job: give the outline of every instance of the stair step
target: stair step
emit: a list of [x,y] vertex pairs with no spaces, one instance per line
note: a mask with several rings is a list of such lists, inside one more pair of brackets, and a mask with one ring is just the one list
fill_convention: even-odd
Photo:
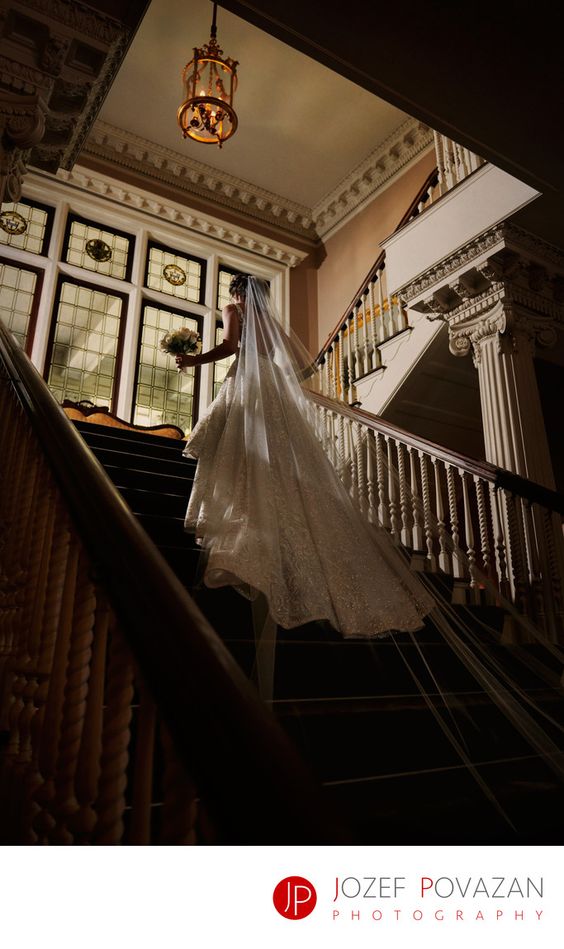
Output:
[[[352,819],[360,843],[525,842],[528,833],[536,843],[550,827],[564,839],[563,795],[549,771],[484,692],[431,621],[415,635],[398,634],[378,640],[344,638],[327,623],[311,623],[295,629],[277,631],[273,712],[344,817]],[[184,442],[77,422],[77,427],[153,541],[246,674],[252,678],[256,661],[251,603],[231,587],[210,589],[201,584],[202,552],[183,525],[197,462],[182,457]],[[548,659],[542,647],[502,647],[494,634],[479,626],[482,620],[497,632],[503,628],[504,612],[495,606],[454,607],[472,626],[472,649],[481,653],[488,668],[507,670],[542,709],[562,723],[559,661]],[[479,762],[479,769],[491,782],[496,795],[519,817],[521,827],[517,838],[477,785],[420,692],[416,678],[454,732],[459,726],[470,760]],[[162,761],[159,756],[154,771],[155,800],[162,800]],[[438,575],[431,580],[449,603],[450,585]],[[550,733],[551,725],[536,713],[533,717]],[[546,688],[540,663],[554,689]],[[449,697],[446,711],[440,692]],[[131,727],[136,731],[136,709]]]
[[168,474],[193,480],[193,467],[180,454],[177,461],[145,454],[138,454],[127,451],[123,445],[118,448],[98,448],[92,449],[100,462],[104,466],[109,465],[114,467],[118,466],[139,471]]
[[136,517],[141,525],[157,546],[177,546],[194,547],[194,541],[193,535],[187,533],[184,528],[184,517],[163,517],[159,514],[151,513],[136,513]]
[[529,754],[512,759],[505,757],[496,762],[476,763],[478,773],[493,791],[497,800],[514,824],[514,830],[489,800],[470,772],[462,763],[448,768],[427,768],[416,772],[405,769],[394,775],[325,784],[324,791],[333,808],[348,817],[362,845],[459,845],[544,844],[551,845],[564,843],[564,792],[545,763],[537,756]]
[[82,433],[86,440],[118,440],[124,444],[135,446],[133,450],[138,451],[146,448],[155,453],[170,451],[174,453],[181,454],[186,444],[185,439],[178,439],[157,435],[152,435],[141,432],[116,427],[108,425],[101,425],[78,420],[72,420],[73,425]]
[[[404,771],[408,762],[409,769],[442,768],[457,765],[461,760],[459,754],[424,701],[412,696],[399,696],[393,701],[381,702],[378,696],[349,702],[311,702],[306,705],[274,702],[274,710],[281,724],[300,749],[322,781],[348,779]],[[459,698],[459,707],[445,711],[439,696],[431,696],[440,711],[440,717],[463,747],[469,759],[487,761],[528,754],[531,747],[484,695],[477,694]]]
[[142,488],[121,486],[118,482],[117,488],[126,502],[135,514],[150,514],[159,515],[163,518],[173,517],[178,518],[184,518],[188,500],[187,495],[158,492]]
[[187,502],[192,488],[193,480],[190,472],[185,476],[166,474],[159,471],[149,471],[132,468],[125,468],[119,465],[113,465],[105,464],[105,470],[113,482],[121,487],[138,488],[165,494],[174,494],[183,495]]

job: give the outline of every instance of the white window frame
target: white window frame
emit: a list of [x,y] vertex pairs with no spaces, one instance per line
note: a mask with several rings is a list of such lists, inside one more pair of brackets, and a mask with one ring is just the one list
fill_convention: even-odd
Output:
[[[216,306],[218,272],[221,265],[256,274],[270,282],[273,300],[285,326],[289,327],[289,269],[288,265],[192,230],[151,213],[151,202],[157,200],[148,193],[144,202],[148,210],[127,206],[106,194],[93,194],[53,177],[31,172],[26,178],[23,191],[26,199],[53,207],[54,215],[48,254],[40,255],[2,245],[2,256],[23,266],[30,265],[45,270],[31,357],[37,369],[44,374],[49,331],[54,314],[55,297],[59,275],[67,276],[126,294],[128,301],[116,414],[126,420],[132,419],[135,375],[143,302],[151,302],[203,317],[203,347],[205,351],[215,346],[215,326],[222,313]],[[130,280],[120,280],[69,264],[61,260],[68,214],[79,216],[102,226],[129,233],[135,240]],[[203,304],[194,304],[145,287],[144,278],[148,245],[152,241],[206,261],[206,279]],[[211,401],[213,386],[213,363],[202,364],[197,411],[200,418]],[[167,209],[186,211],[186,206],[167,201]],[[98,176],[113,186],[113,194],[121,184],[113,179]],[[264,243],[264,238],[257,234],[257,242]]]

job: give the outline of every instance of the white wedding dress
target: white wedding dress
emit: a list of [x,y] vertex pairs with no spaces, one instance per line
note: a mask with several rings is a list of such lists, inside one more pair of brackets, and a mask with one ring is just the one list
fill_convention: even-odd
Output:
[[312,421],[313,406],[297,380],[295,340],[291,342],[279,325],[274,326],[264,317],[265,300],[261,297],[252,310],[248,295],[245,316],[240,313],[242,324],[242,345],[214,402],[189,436],[183,455],[199,460],[184,525],[207,551],[204,580],[207,587],[231,585],[253,600],[261,592],[266,596],[271,616],[279,626],[290,628],[316,620],[326,620],[346,637],[375,637],[394,631],[417,631],[434,604],[384,529],[369,523],[352,500],[320,443]]

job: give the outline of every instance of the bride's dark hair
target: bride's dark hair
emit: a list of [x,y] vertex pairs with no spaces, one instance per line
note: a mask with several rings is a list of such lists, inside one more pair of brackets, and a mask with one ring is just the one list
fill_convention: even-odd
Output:
[[229,293],[232,297],[236,295],[244,297],[246,296],[249,277],[249,274],[236,274],[232,279],[229,285]]

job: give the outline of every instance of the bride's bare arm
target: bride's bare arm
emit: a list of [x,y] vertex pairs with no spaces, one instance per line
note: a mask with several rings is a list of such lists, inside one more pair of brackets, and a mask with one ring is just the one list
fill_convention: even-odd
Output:
[[222,314],[223,328],[223,342],[206,352],[196,355],[177,355],[175,359],[177,367],[190,367],[220,360],[234,354],[237,350],[239,339],[239,318],[237,308],[233,305],[228,305],[223,308]]

